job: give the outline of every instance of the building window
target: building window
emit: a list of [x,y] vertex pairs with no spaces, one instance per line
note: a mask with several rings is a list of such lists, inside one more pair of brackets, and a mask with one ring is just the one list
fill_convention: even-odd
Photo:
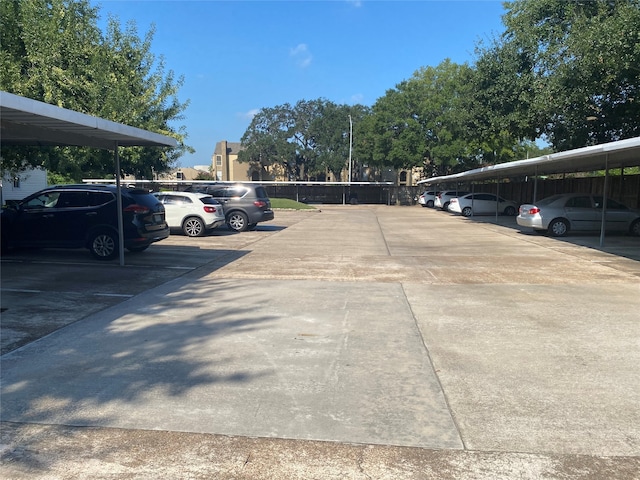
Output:
[[179,171],[180,172],[177,172],[176,176],[178,180],[184,180],[184,176],[183,172]]
[[222,156],[220,155],[216,155],[216,166],[222,166]]
[[13,187],[16,188],[20,188],[20,178],[19,176],[15,176],[13,179]]

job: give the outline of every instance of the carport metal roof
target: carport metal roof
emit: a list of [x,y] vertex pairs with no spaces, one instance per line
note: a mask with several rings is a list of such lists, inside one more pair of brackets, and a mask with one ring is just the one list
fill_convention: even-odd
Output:
[[85,146],[113,150],[120,146],[154,146],[177,147],[177,142],[174,138],[70,110],[5,92],[0,91],[0,145],[73,146]]
[[418,184],[435,184],[504,178],[532,175],[543,175],[563,173],[585,172],[625,167],[640,166],[640,137],[634,138],[557,153],[534,158],[510,162],[476,169],[456,174],[434,177],[419,181]]
[[[120,188],[120,166],[118,152],[118,147],[141,146],[177,147],[178,143],[174,138],[59,107],[6,92],[0,90],[0,145],[28,146],[85,146],[110,150],[114,150],[114,171],[118,192]],[[117,194],[119,236],[120,264],[124,266],[123,226],[121,196]]]
[[[437,184],[517,177],[531,175],[535,176],[562,173],[587,172],[601,170],[606,170],[605,181],[605,190],[609,169],[636,166],[640,166],[640,137],[628,139],[556,153],[535,158],[505,163],[476,169],[456,174],[441,176],[419,181],[418,184]],[[602,207],[601,219],[600,246],[604,246],[606,199]]]

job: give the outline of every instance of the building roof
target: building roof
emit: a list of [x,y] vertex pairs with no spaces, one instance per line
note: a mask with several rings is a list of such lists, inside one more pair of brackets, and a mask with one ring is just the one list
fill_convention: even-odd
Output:
[[118,146],[153,146],[176,147],[178,142],[174,138],[107,120],[5,92],[0,90],[0,144],[5,145],[68,146],[85,146],[113,150]]
[[[220,155],[224,153],[228,155],[237,155],[240,150],[242,150],[242,146],[240,142],[217,141],[214,151],[214,154]],[[222,145],[226,143],[226,152],[222,152]]]

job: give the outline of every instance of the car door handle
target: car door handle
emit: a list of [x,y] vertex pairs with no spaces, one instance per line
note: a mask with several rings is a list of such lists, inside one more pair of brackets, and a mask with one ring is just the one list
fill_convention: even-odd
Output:
[[45,218],[52,218],[55,216],[52,214],[43,214],[42,217]]
[[89,216],[96,216],[97,214],[97,212],[93,211],[92,212],[88,212],[84,215]]

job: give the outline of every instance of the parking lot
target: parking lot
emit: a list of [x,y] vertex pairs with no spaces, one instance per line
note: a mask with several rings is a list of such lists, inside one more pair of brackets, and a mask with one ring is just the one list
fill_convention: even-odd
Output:
[[594,478],[634,479],[640,477],[640,239],[609,235],[600,249],[598,236],[580,235],[557,239],[521,230],[512,217],[461,217],[417,206],[319,206],[315,212],[277,211],[275,220],[243,234],[221,229],[202,239],[173,235],[140,254],[125,254],[125,266],[93,260],[86,251],[16,251],[2,257],[2,427],[0,447],[2,478],[438,478]]

